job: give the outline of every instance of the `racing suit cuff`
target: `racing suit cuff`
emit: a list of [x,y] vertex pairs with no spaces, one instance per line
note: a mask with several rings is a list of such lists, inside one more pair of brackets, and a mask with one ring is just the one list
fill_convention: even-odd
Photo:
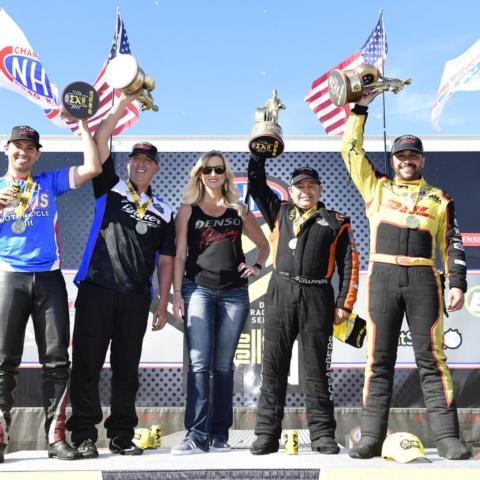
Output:
[[354,107],[351,111],[356,114],[359,115],[367,115],[368,111],[368,106],[361,105],[357,104],[356,103]]

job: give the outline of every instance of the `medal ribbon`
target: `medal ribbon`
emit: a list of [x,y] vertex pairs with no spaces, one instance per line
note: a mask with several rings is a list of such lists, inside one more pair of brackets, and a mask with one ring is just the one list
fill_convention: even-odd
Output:
[[[15,209],[15,213],[18,220],[22,218],[26,210],[31,199],[33,190],[34,190],[35,184],[31,175],[27,178],[23,192],[21,192],[19,200],[19,205]],[[11,177],[11,186],[17,185],[17,188],[20,187],[20,192],[22,187]]]
[[407,192],[401,193],[407,206],[408,210],[404,215],[405,218],[410,215],[415,215],[415,210],[419,196],[420,191],[422,191],[422,187],[425,187],[425,182],[423,178],[419,182],[418,188],[413,192],[413,195]]
[[314,205],[313,207],[301,214],[298,208],[294,207],[294,211],[293,222],[293,228],[295,236],[298,236],[301,230],[302,226],[317,210],[317,205]]
[[129,179],[127,182],[127,186],[130,194],[136,207],[136,212],[140,219],[143,219],[146,213],[148,207],[152,201],[151,197],[150,199],[142,204],[140,201],[140,198],[130,181]]

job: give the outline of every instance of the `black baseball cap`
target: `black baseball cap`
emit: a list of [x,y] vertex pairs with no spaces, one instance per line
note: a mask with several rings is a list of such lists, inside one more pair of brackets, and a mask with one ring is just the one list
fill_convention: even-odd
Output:
[[136,154],[141,153],[146,155],[152,159],[155,163],[159,163],[158,151],[156,147],[152,144],[148,142],[139,142],[134,145],[132,151],[129,155],[130,158]]
[[415,151],[423,155],[424,151],[422,141],[418,137],[411,135],[404,135],[395,139],[391,151],[392,155],[404,150],[410,150]]
[[38,132],[30,126],[23,125],[21,126],[16,126],[12,128],[11,135],[10,139],[7,142],[7,144],[13,141],[20,140],[27,140],[31,141],[35,144],[38,149],[42,147],[42,146],[39,142],[40,137]]
[[292,172],[291,186],[292,185],[302,180],[307,179],[312,179],[320,184],[321,182],[319,176],[318,171],[308,166],[304,166],[296,169]]

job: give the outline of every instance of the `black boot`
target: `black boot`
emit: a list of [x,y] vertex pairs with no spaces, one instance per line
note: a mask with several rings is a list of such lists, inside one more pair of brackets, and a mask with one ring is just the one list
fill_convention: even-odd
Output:
[[56,442],[49,445],[48,450],[48,458],[55,458],[63,460],[73,460],[82,458],[82,456],[77,450],[72,447],[64,440],[60,440]]
[[274,453],[278,451],[279,447],[279,440],[269,435],[261,434],[256,437],[257,438],[252,445],[250,449],[250,453],[254,455],[264,455]]
[[436,444],[439,456],[452,460],[464,460],[468,459],[472,457],[472,453],[458,438],[454,437],[449,437],[436,441]]
[[118,436],[111,439],[109,443],[109,448],[111,452],[115,454],[126,455],[130,455],[135,456],[143,454],[143,450],[134,444],[131,439],[124,437]]
[[4,461],[4,452],[6,448],[6,445],[2,443],[1,445],[0,443],[0,463],[3,463]]
[[332,437],[324,436],[312,441],[311,445],[312,451],[318,452],[324,454],[339,454],[340,448]]
[[74,443],[75,447],[79,453],[83,458],[96,458],[99,456],[97,448],[94,441],[89,438],[88,439],[82,440]]
[[359,442],[350,450],[349,455],[351,458],[358,459],[369,459],[374,457],[381,456],[382,445],[382,441],[374,437],[362,436]]

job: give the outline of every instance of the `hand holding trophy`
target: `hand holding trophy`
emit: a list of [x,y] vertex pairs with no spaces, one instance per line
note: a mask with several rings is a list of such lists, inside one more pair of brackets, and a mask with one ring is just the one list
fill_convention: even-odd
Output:
[[85,82],[77,81],[66,86],[62,93],[61,100],[62,104],[61,117],[77,120],[82,120],[90,118],[98,111],[99,99],[96,91],[93,86]]
[[255,122],[252,131],[252,135],[249,141],[249,149],[254,156],[265,158],[271,158],[280,155],[284,149],[284,144],[282,136],[282,129],[278,123],[278,119],[279,111],[286,108],[277,95],[275,88],[272,93],[272,97],[267,100],[263,107],[257,107],[255,115]]
[[391,91],[397,93],[407,85],[411,84],[411,79],[402,80],[393,78],[383,77],[374,65],[364,64],[353,70],[340,70],[336,69],[331,71],[328,78],[328,89],[330,98],[336,106],[342,106],[348,103],[357,103],[366,93],[377,94],[386,91]]
[[142,70],[133,56],[128,54],[119,54],[109,62],[105,74],[107,82],[112,88],[121,89],[126,95],[136,95],[136,100],[142,104],[141,111],[149,110],[158,111],[158,107],[154,103],[153,97],[151,93],[155,87],[155,80]]

